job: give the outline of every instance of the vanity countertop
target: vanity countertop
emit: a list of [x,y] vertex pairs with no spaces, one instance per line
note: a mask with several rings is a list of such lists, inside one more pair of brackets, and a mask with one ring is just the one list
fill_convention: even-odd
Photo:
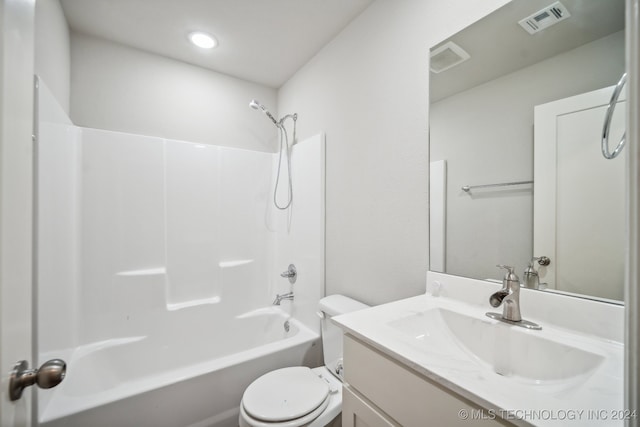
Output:
[[[503,309],[492,309],[488,303],[488,296],[500,288],[498,284],[430,273],[426,294],[335,317],[333,319],[343,330],[420,374],[446,387],[486,409],[486,413],[473,415],[486,417],[501,416],[517,425],[554,426],[622,426],[629,415],[623,411],[623,346],[618,329],[622,327],[623,307],[540,292],[522,292],[521,303],[529,297],[542,306],[538,309],[522,304],[523,318],[540,324],[543,329],[539,331],[512,326],[487,317],[484,313]],[[551,316],[544,315],[557,305],[567,308]]]

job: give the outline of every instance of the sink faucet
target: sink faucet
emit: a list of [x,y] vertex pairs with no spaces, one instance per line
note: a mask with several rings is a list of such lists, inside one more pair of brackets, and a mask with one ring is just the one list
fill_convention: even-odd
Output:
[[290,293],[282,294],[277,294],[276,297],[273,302],[273,305],[280,305],[282,300],[292,300],[294,299],[294,295],[293,292],[288,292]]
[[514,272],[512,267],[504,265],[498,265],[497,267],[508,270],[503,279],[503,289],[491,295],[490,300],[491,307],[498,307],[503,303],[503,313],[502,318],[509,321],[518,322],[522,320],[519,301],[520,291],[520,284],[518,276]]
[[514,272],[513,267],[502,265],[497,265],[497,267],[508,270],[503,279],[503,288],[499,291],[491,295],[489,301],[492,307],[498,307],[503,304],[503,314],[488,312],[487,316],[501,321],[507,323],[531,329],[542,329],[539,325],[522,319],[520,309],[520,284],[518,276]]

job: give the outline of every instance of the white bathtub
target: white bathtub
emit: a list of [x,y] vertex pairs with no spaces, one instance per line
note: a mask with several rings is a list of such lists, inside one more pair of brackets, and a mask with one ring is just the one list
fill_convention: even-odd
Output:
[[[59,386],[51,390],[39,391],[39,421],[43,427],[71,426],[82,427],[120,427],[237,426],[238,409],[244,389],[255,379],[266,372],[280,367],[307,364],[311,349],[318,342],[319,336],[277,307],[268,307],[225,319],[219,318],[216,322],[199,323],[196,328],[185,330],[175,326],[156,336],[133,336],[107,340],[77,347],[65,355],[68,366],[67,377]],[[287,333],[284,326],[288,318],[290,327]]]

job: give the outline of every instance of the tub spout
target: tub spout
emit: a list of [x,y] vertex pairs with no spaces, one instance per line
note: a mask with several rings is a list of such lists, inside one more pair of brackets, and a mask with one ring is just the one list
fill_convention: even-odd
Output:
[[280,305],[282,300],[292,300],[294,299],[294,295],[293,292],[288,292],[290,293],[282,294],[277,294],[276,297],[273,302],[273,305]]

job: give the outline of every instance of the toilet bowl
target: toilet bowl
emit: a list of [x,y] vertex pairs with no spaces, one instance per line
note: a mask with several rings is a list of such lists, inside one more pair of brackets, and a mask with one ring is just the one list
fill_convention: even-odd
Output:
[[251,383],[244,393],[240,407],[239,427],[323,427],[329,425],[342,411],[342,331],[330,322],[330,317],[369,307],[364,304],[341,295],[332,295],[322,299],[319,304],[322,321],[322,337],[325,366],[311,369],[303,366],[288,367],[268,372]]

